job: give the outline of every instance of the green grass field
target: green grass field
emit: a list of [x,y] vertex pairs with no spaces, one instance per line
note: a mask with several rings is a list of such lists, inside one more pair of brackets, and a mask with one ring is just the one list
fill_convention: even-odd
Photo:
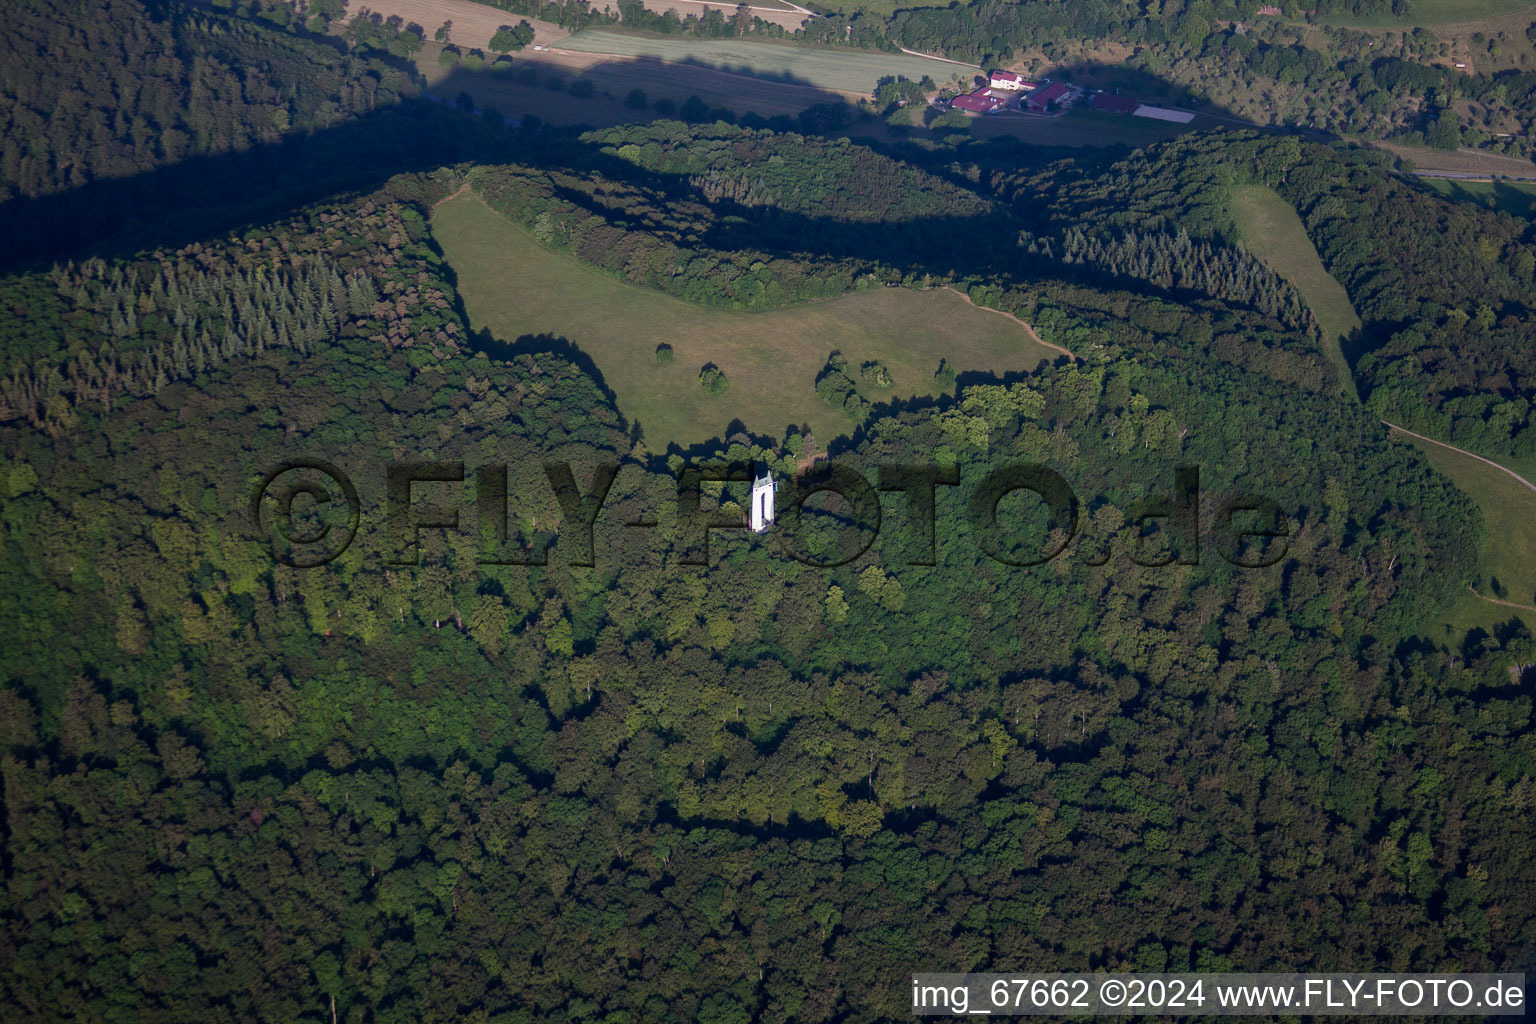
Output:
[[1518,217],[1531,218],[1536,212],[1536,183],[1510,182],[1485,182],[1440,178],[1419,177],[1415,179],[1429,189],[1447,198],[1472,202],[1491,209],[1499,209]]
[[1172,138],[1185,132],[1211,127],[1213,121],[1200,117],[1185,126],[1141,117],[1109,113],[1078,107],[1059,117],[1023,117],[989,116],[972,119],[972,135],[978,139],[1009,135],[1034,144],[1084,147],[1123,145],[1141,147]]
[[1504,16],[1535,8],[1531,0],[1412,0],[1410,14],[1405,18],[1398,18],[1389,12],[1371,15],[1329,14],[1318,19],[1319,23],[1331,25],[1399,29],[1411,29],[1418,26],[1429,27],[1477,21]]
[[[1459,634],[1476,627],[1487,628],[1519,616],[1529,628],[1536,630],[1536,612],[1496,604],[1486,578],[1492,574],[1505,588],[1504,602],[1536,607],[1536,494],[1499,470],[1447,448],[1393,432],[1394,436],[1418,447],[1438,471],[1445,475],[1480,506],[1487,524],[1487,535],[1483,549],[1484,570],[1477,594],[1466,593],[1445,612],[1438,631]],[[1446,640],[1447,636],[1435,636],[1431,639]]]
[[1328,356],[1338,369],[1349,393],[1354,394],[1352,374],[1340,348],[1340,340],[1362,325],[1343,287],[1325,269],[1294,208],[1273,190],[1260,186],[1244,186],[1233,189],[1232,211],[1244,245],[1267,266],[1298,289],[1314,313],[1327,338]]
[[780,78],[842,92],[870,93],[883,76],[904,76],[915,81],[927,75],[941,84],[969,71],[966,67],[933,59],[896,54],[823,50],[770,42],[652,37],[587,29],[559,42],[559,50],[639,57],[653,57],[676,62],[692,61],[715,68],[755,76]]
[[1497,456],[1488,456],[1494,461],[1512,470],[1529,481],[1536,482],[1536,458],[1520,458]]
[[[647,443],[657,452],[674,442],[686,446],[719,436],[737,418],[755,433],[781,437],[787,424],[809,424],[821,446],[852,429],[851,419],[816,396],[814,382],[834,348],[854,364],[877,359],[889,368],[896,386],[884,392],[863,391],[871,400],[939,394],[932,378],[942,356],[958,370],[1027,371],[1058,355],[1032,341],[1023,328],[1005,316],[974,307],[956,293],[885,288],[768,312],[738,312],[705,308],[621,281],[544,247],[471,194],[442,203],[432,218],[432,230],[454,270],[472,325],[504,341],[546,332],[568,339],[592,357],[627,419],[641,424]],[[708,395],[697,382],[701,366],[715,362],[732,382],[724,395]],[[674,346],[675,360],[659,365],[654,352],[661,342]]]

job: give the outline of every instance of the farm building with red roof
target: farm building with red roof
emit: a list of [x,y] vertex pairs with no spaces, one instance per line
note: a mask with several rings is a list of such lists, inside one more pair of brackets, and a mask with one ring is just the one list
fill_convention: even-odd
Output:
[[1099,92],[1094,94],[1090,101],[1091,107],[1096,110],[1125,114],[1129,114],[1135,111],[1140,104],[1139,100],[1104,92]]
[[996,89],[1004,89],[1012,91],[1027,90],[1034,88],[1035,84],[1026,80],[1021,74],[1000,70],[993,70],[989,77],[989,86]]
[[978,91],[973,93],[956,97],[951,104],[953,108],[972,113],[983,114],[991,113],[1004,104],[1003,98],[992,95],[987,91]]
[[1030,94],[1024,101],[1031,110],[1044,111],[1053,103],[1058,103],[1068,96],[1071,90],[1068,85],[1061,83],[1055,83],[1043,87]]

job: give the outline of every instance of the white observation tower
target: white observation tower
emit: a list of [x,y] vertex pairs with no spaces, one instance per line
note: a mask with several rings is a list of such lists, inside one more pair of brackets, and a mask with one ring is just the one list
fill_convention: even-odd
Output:
[[765,468],[754,478],[751,499],[751,527],[754,532],[763,533],[774,521],[774,504],[777,485],[769,471]]

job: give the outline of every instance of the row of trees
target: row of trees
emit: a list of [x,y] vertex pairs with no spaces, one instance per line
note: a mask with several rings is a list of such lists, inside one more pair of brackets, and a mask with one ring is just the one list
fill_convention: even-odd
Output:
[[1300,332],[1322,338],[1314,316],[1295,287],[1275,274],[1244,249],[1194,241],[1186,230],[1140,234],[1133,230],[1121,236],[1093,236],[1074,224],[1061,236],[1059,257],[1050,238],[1038,239],[1026,235],[1019,241],[1032,253],[1057,258],[1068,265],[1081,265],[1109,275],[1134,277],[1162,288],[1194,291],[1250,306]]

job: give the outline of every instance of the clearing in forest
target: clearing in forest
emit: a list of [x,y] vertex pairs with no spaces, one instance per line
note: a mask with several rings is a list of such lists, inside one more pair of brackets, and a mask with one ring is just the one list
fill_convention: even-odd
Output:
[[[703,307],[622,281],[548,248],[470,193],[442,203],[432,217],[432,230],[455,272],[471,325],[509,343],[528,335],[550,334],[567,339],[591,357],[627,420],[639,423],[653,452],[675,444],[686,447],[718,437],[737,419],[755,434],[780,437],[788,424],[808,424],[821,445],[852,430],[852,419],[817,395],[813,386],[834,348],[854,367],[877,360],[889,370],[895,386],[877,391],[860,382],[860,392],[872,401],[941,394],[934,376],[942,357],[958,371],[1029,371],[1060,355],[1031,339],[1024,326],[949,291],[882,288],[766,312],[743,312]],[[701,367],[713,362],[730,382],[724,394],[708,394],[699,382]],[[655,352],[662,343],[673,347],[671,363],[658,362]]]
[[1262,186],[1243,186],[1232,189],[1232,213],[1244,245],[1266,266],[1296,287],[1315,315],[1325,335],[1327,354],[1338,370],[1346,391],[1354,395],[1352,372],[1341,351],[1341,341],[1362,325],[1344,288],[1325,269],[1294,208],[1273,190]]

